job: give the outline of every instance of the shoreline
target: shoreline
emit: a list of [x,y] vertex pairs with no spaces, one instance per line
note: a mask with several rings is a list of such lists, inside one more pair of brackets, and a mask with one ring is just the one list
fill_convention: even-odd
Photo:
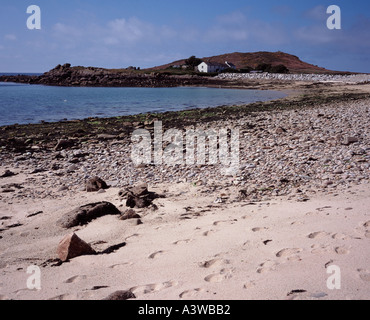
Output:
[[99,135],[108,135],[122,138],[126,134],[140,128],[151,129],[155,119],[162,121],[165,128],[194,125],[201,123],[213,122],[224,119],[244,116],[254,112],[258,112],[314,107],[323,103],[355,100],[368,98],[370,94],[370,85],[366,84],[355,85],[290,82],[269,81],[261,82],[248,81],[248,83],[224,84],[223,88],[270,90],[280,91],[286,93],[287,97],[280,99],[243,105],[188,109],[179,111],[170,111],[158,113],[143,113],[134,115],[110,117],[106,118],[94,117],[76,120],[36,123],[38,124],[14,124],[0,127],[0,148],[4,150],[22,151],[31,150],[33,146],[37,152],[37,145],[41,148],[50,148],[51,141],[68,137],[84,141]]
[[[157,299],[162,300],[245,300],[265,299],[324,300],[369,299],[370,263],[369,249],[370,219],[368,209],[370,205],[370,85],[359,85],[300,83],[288,84],[275,83],[276,87],[293,90],[290,96],[281,100],[242,106],[224,107],[128,117],[4,127],[0,129],[2,151],[0,155],[0,175],[9,171],[0,181],[0,299],[31,300],[101,300],[118,290],[128,290],[139,300]],[[221,174],[222,165],[134,165],[131,159],[132,131],[139,128],[152,132],[154,120],[163,121],[163,128],[238,129],[240,133],[240,172],[230,175]],[[81,226],[62,228],[56,222],[80,206],[103,201],[111,202],[123,215],[128,211],[126,189],[137,185],[146,181],[149,191],[162,196],[154,200],[152,205],[142,208],[134,207],[135,218],[126,220],[114,215],[103,216]],[[57,248],[60,241],[72,231],[98,252],[110,252],[105,254],[79,256],[64,263],[58,261]],[[327,288],[327,267],[333,265],[341,269],[342,285],[340,291]],[[41,271],[41,290],[27,289],[27,267],[37,265]],[[111,188],[86,192],[86,182],[95,175],[104,180]],[[67,140],[66,144],[59,144],[61,139]],[[108,251],[119,244],[119,249]]]

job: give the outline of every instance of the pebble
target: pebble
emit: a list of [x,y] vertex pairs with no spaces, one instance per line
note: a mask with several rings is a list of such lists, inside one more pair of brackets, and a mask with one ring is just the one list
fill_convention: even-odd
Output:
[[[153,185],[160,183],[178,183],[185,182],[194,184],[206,192],[210,193],[230,187],[247,189],[247,200],[259,200],[265,197],[287,195],[298,189],[303,191],[308,195],[319,190],[326,192],[347,188],[349,183],[367,183],[370,179],[370,99],[323,105],[319,108],[276,111],[261,113],[253,113],[244,117],[206,123],[199,122],[197,129],[205,130],[211,128],[237,128],[240,133],[240,163],[239,172],[227,171],[222,164],[194,166],[183,164],[171,166],[165,164],[159,165],[145,165],[137,167],[131,160],[131,139],[113,141],[109,144],[104,140],[81,144],[75,149],[64,149],[56,151],[42,150],[32,153],[0,155],[2,167],[12,170],[17,162],[19,166],[18,172],[27,172],[31,169],[48,168],[43,174],[30,176],[23,185],[22,193],[1,194],[9,199],[29,198],[33,199],[63,197],[64,186],[68,186],[69,192],[83,190],[86,179],[97,175],[116,188],[122,188],[145,181]],[[34,186],[39,186],[49,191],[41,195],[37,193]],[[76,158],[77,154],[80,163],[71,165],[70,160]],[[58,166],[53,167],[60,170],[50,170],[55,162]],[[277,127],[282,129],[276,133]]]
[[[362,83],[370,81],[370,75],[358,75],[354,74],[348,75],[340,75],[318,74],[282,74],[260,73],[222,73],[214,78],[225,80],[234,80],[232,81],[241,80],[271,80],[294,81],[304,81],[327,82],[335,82],[358,83]],[[322,116],[326,114],[319,112],[318,114]]]

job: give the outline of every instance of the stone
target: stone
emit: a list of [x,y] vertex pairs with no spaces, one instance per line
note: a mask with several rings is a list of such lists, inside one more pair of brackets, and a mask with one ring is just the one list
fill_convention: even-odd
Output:
[[16,175],[15,173],[9,170],[6,170],[0,177],[1,178],[10,177]]
[[64,228],[71,228],[76,226],[85,225],[91,221],[97,218],[107,215],[121,215],[121,211],[116,208],[112,203],[106,202],[97,202],[99,203],[94,203],[82,206],[69,212],[62,217],[57,221],[57,226]]
[[343,174],[343,170],[339,169],[337,169],[332,173],[337,174]]
[[98,177],[96,177],[89,179],[86,183],[86,191],[89,192],[96,192],[102,189],[104,190],[109,188],[105,181]]
[[75,144],[74,143],[72,140],[64,139],[60,139],[54,149],[57,151],[60,150],[66,149],[71,147]]
[[99,139],[104,140],[109,140],[114,139],[118,136],[115,135],[107,134],[100,134],[96,137]]
[[120,218],[120,220],[139,219],[142,217],[136,213],[133,209],[129,209],[127,210],[126,210]]
[[285,128],[279,127],[275,130],[276,135],[277,134],[282,134],[287,132],[287,130]]
[[92,255],[97,253],[91,246],[81,239],[74,233],[71,234],[67,235],[60,241],[57,250],[57,254],[59,259],[64,262],[79,256],[86,255]]
[[343,144],[348,146],[349,145],[357,142],[360,140],[356,137],[352,137],[346,136],[343,142]]
[[160,197],[160,196],[153,192],[149,192],[148,189],[148,185],[145,183],[138,185],[131,188],[128,188],[119,192],[119,196],[123,198],[127,197],[126,205],[127,207],[134,208],[144,208],[149,207],[152,203],[153,200]]
[[111,294],[107,297],[101,300],[110,300],[115,301],[122,300],[135,299],[136,297],[132,291],[128,290],[123,290],[125,291],[117,291]]
[[147,183],[144,183],[130,189],[130,192],[134,195],[138,197],[148,194],[148,187]]

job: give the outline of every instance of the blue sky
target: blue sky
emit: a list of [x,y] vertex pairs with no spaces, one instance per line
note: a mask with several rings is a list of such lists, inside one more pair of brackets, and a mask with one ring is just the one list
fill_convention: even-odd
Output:
[[[301,1],[285,0],[276,1],[270,0],[189,0],[185,1],[173,0],[36,0],[1,0],[0,11],[0,72],[45,72],[57,65],[68,62],[73,65],[94,66],[109,68],[120,68],[130,66],[151,67],[194,55],[203,57],[233,52],[282,51],[299,56],[302,60],[329,69],[370,73],[370,0],[334,0],[330,1],[318,0]],[[326,12],[328,5],[336,4],[341,8],[342,20],[342,30],[329,30],[325,24],[329,16]],[[29,16],[26,11],[29,5],[38,5],[41,10],[41,30],[27,30],[26,21]]]

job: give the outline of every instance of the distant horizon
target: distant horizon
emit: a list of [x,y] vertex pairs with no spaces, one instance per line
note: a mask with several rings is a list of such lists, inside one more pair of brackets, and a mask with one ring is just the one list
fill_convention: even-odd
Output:
[[[42,72],[30,72],[18,71],[6,72],[0,71],[0,74],[13,75],[41,75],[51,70],[57,66],[58,65],[62,65],[70,62],[62,62],[58,64],[54,66],[49,69]],[[90,67],[108,69],[122,69],[130,67],[130,65],[117,67],[109,68],[103,66],[85,65],[71,65],[72,67],[76,67],[78,66],[87,68]],[[318,66],[326,69],[329,71],[343,72],[344,73],[346,72],[355,73],[370,74],[370,72],[364,72],[348,70],[333,70],[329,69],[324,66]],[[172,61],[166,62],[160,65],[153,66],[140,69],[149,69],[179,61],[189,58],[190,57],[185,57]],[[248,53],[263,52],[261,51],[257,51],[253,52],[237,52],[240,53]],[[285,53],[290,54],[289,52],[279,51],[275,51],[277,52],[281,52]],[[223,53],[224,54],[231,54],[233,53],[227,52]],[[196,57],[202,59],[208,57]],[[307,61],[303,61],[301,58],[302,61],[310,64],[311,63]],[[273,52],[271,51],[263,51],[266,52]],[[300,59],[299,55],[298,58]],[[235,53],[238,51],[234,52]]]
[[40,28],[29,28],[29,21],[34,16],[26,11],[31,4],[28,0],[3,0],[0,12],[0,70],[5,73],[35,73],[46,72],[59,64],[70,63],[75,66],[94,66],[110,69],[134,66],[144,69],[158,66],[194,55],[200,58],[222,54],[229,52],[283,51],[299,57],[302,61],[328,69],[349,72],[370,73],[370,1],[358,0],[355,4],[346,0],[336,0],[335,4],[340,10],[341,26],[337,29],[329,29],[328,24],[331,14],[328,10],[331,4],[317,0],[304,1],[282,0],[278,2],[271,0],[252,1],[238,0],[201,0],[189,0],[185,2],[167,0],[105,1],[72,0],[56,1],[37,0],[37,5],[40,10]]

